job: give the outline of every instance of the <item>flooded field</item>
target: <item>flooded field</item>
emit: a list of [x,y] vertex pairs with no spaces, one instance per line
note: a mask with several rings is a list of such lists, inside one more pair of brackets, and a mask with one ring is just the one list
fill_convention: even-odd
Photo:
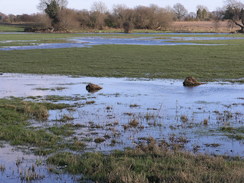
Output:
[[[78,124],[98,126],[99,128],[92,129],[93,133],[90,133],[91,128],[81,129],[86,137],[93,138],[109,134],[110,136],[114,135],[109,126],[115,122],[118,123],[114,128],[119,137],[118,138],[119,143],[112,147],[106,146],[106,142],[100,145],[90,144],[91,148],[98,148],[104,151],[121,148],[133,145],[140,137],[153,137],[157,139],[162,139],[172,134],[181,135],[190,140],[188,144],[189,149],[195,145],[201,145],[201,152],[231,155],[242,155],[244,151],[243,142],[230,139],[218,129],[223,126],[239,127],[243,125],[243,111],[244,107],[243,94],[244,85],[225,82],[213,82],[192,88],[182,87],[182,80],[151,80],[120,78],[76,78],[61,76],[29,75],[15,74],[5,74],[0,77],[1,82],[0,97],[6,97],[10,96],[21,97],[39,96],[34,100],[41,101],[48,100],[48,97],[55,102],[59,102],[71,104],[76,104],[76,110],[72,111],[50,111],[49,124],[54,125],[58,119],[65,115],[72,116],[74,119],[70,122]],[[85,87],[88,82],[96,83],[104,87],[101,91],[94,93],[87,93]],[[126,131],[124,126],[128,124],[133,119],[138,120],[140,128],[130,128]],[[208,148],[205,144],[212,144],[218,142],[219,148]],[[182,122],[182,116],[184,116],[189,120]],[[203,124],[205,119],[208,121],[206,125]],[[55,96],[57,97],[53,99],[49,96]]]
[[[1,68],[0,73],[0,183],[12,183],[33,182],[37,183],[64,182],[109,182],[108,180],[119,180],[115,175],[121,176],[121,179],[133,177],[138,182],[170,182],[174,179],[179,182],[201,182],[216,181],[236,182],[243,180],[244,138],[244,99],[243,56],[242,51],[244,36],[239,34],[189,33],[139,33],[125,34],[121,33],[65,34],[0,33]],[[183,78],[189,75],[197,77],[201,81],[211,81],[195,87],[183,87]],[[90,82],[98,85],[103,88],[96,92],[87,92],[86,87]],[[148,79],[150,78],[182,78],[180,79]],[[39,74],[18,74],[16,73],[41,73]],[[98,176],[109,176],[105,180]],[[98,76],[96,77],[80,77],[85,76]]]
[[[182,80],[160,79],[107,78],[83,77],[73,77],[54,75],[44,75],[12,74],[4,73],[0,78],[0,98],[20,97],[28,101],[38,102],[65,103],[73,107],[57,110],[49,110],[49,119],[43,122],[32,121],[31,126],[37,128],[45,128],[61,126],[65,124],[69,124],[76,125],[75,133],[66,138],[75,138],[84,141],[86,145],[85,151],[101,151],[107,153],[113,150],[122,150],[128,147],[134,147],[152,137],[158,141],[163,140],[167,142],[173,141],[179,143],[185,150],[197,153],[201,153],[243,157],[244,149],[243,133],[237,131],[233,134],[225,129],[243,129],[244,117],[243,108],[244,110],[244,85],[239,83],[229,82],[211,82],[195,87],[183,87]],[[36,182],[46,182],[62,180],[68,182],[76,182],[75,177],[63,174],[59,175],[52,173],[48,170],[43,157],[26,154],[30,153],[28,148],[18,147],[12,147],[1,141],[0,166],[1,171],[0,181],[17,182],[25,179],[28,175],[36,177]],[[86,89],[87,83],[96,83],[104,88],[96,93],[89,93]]]
[[[200,33],[202,34],[178,33],[171,33],[173,34],[168,33],[166,34],[162,33],[134,34],[130,34],[131,37],[120,37],[120,35],[126,36],[122,34],[117,33],[112,36],[103,36],[107,34],[98,34],[95,36],[86,36],[90,34],[84,34],[81,38],[77,33],[77,37],[64,39],[59,39],[61,43],[38,43],[37,40],[16,40],[0,41],[0,44],[5,44],[14,43],[19,46],[4,46],[0,47],[0,50],[19,50],[42,49],[48,49],[69,48],[73,48],[90,47],[96,45],[160,45],[158,46],[166,45],[170,46],[175,45],[203,45],[207,46],[214,45],[222,45],[220,44],[205,44],[186,42],[182,42],[184,41],[219,40],[233,40],[244,39],[243,37],[225,37],[229,34],[208,34]],[[165,35],[172,35],[168,37],[162,37]],[[224,35],[222,37],[218,35]],[[200,35],[202,37],[196,37]],[[23,44],[22,46],[17,44]]]

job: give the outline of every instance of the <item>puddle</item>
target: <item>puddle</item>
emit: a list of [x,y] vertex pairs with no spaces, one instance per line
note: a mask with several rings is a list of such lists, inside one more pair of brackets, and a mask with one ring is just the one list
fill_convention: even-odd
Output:
[[[39,183],[62,182],[71,182],[69,183],[77,182],[78,177],[77,176],[73,176],[66,174],[58,174],[52,173],[48,170],[47,166],[43,157],[39,157],[26,153],[21,152],[20,149],[14,148],[8,145],[4,145],[4,146],[0,148],[0,182],[3,183],[11,183],[34,182]],[[34,181],[31,179],[34,178]]]
[[[244,39],[243,37],[197,37],[193,35],[219,35],[217,34],[169,34],[173,36],[171,37],[164,38],[158,37],[147,37],[127,38],[105,37],[100,36],[90,37],[84,37],[68,38],[67,40],[72,42],[70,43],[51,43],[39,44],[24,46],[8,46],[0,48],[0,50],[6,51],[15,50],[19,50],[42,49],[50,49],[67,48],[71,48],[90,47],[96,45],[160,45],[158,46],[167,45],[203,45],[207,46],[220,45],[222,44],[202,44],[192,43],[176,42],[179,41],[184,41],[207,40],[227,40],[240,39]],[[147,36],[154,35],[165,35],[162,33],[149,33],[145,34],[138,34],[141,35],[149,35]],[[177,35],[186,35],[186,37],[177,37]],[[187,36],[192,35],[192,38]],[[10,39],[8,42],[12,42]],[[120,35],[119,33],[116,35]],[[169,42],[172,41],[174,42]]]

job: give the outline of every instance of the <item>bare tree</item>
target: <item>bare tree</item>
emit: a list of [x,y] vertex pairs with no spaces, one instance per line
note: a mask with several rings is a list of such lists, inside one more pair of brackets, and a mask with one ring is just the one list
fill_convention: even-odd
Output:
[[134,24],[137,29],[149,29],[150,18],[151,14],[149,7],[143,6],[137,6],[134,10]]
[[197,16],[195,12],[190,12],[190,14],[189,12],[185,18],[186,21],[191,21],[196,20],[196,16]]
[[84,29],[92,27],[92,22],[90,16],[90,12],[87,10],[80,10],[82,11],[78,11],[77,14],[77,20],[78,20],[81,27],[82,28]]
[[58,25],[60,30],[65,30],[67,31],[71,29],[76,29],[80,27],[80,24],[78,20],[78,15],[76,11],[74,10],[69,9],[65,8],[60,11],[59,16],[60,21]]
[[103,2],[99,1],[100,2],[94,2],[91,8],[92,12],[91,15],[94,23],[94,27],[102,30],[105,24],[106,13],[108,9],[107,8],[105,4]]
[[173,14],[171,10],[169,9],[161,8],[156,5],[152,5],[149,7],[143,6],[139,6],[134,9],[134,15],[133,13],[134,18],[134,22],[135,28],[142,29],[153,29],[157,30],[164,29],[169,25],[173,18]]
[[16,21],[16,16],[12,14],[9,14],[8,16],[8,20],[11,24],[12,23]]
[[96,2],[95,2],[92,4],[91,11],[96,12],[98,12],[102,14],[103,13],[104,14],[108,11],[107,7],[104,2],[98,1]]
[[134,27],[133,21],[134,17],[133,14],[134,16],[133,10],[127,7],[126,5],[121,4],[113,7],[113,11],[112,14],[114,21],[115,26],[118,28],[123,28],[125,33],[129,33]]
[[224,16],[225,19],[228,19],[236,25],[240,27],[240,28],[239,32],[244,33],[244,4],[242,2],[235,0],[228,0],[226,3],[226,8]]
[[175,14],[177,19],[180,20],[182,20],[185,16],[186,18],[186,16],[188,12],[184,6],[182,4],[178,3],[174,5],[173,8]]

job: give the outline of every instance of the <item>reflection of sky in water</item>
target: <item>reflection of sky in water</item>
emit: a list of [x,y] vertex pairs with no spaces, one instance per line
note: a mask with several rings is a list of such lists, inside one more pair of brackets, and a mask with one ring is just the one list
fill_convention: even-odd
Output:
[[190,41],[194,41],[209,40],[237,40],[244,39],[244,37],[171,37],[171,39],[175,40]]
[[[76,182],[74,181],[77,177],[71,175],[51,173],[48,169],[43,162],[45,162],[44,158],[39,156],[35,156],[31,154],[27,154],[23,153],[20,149],[14,148],[8,145],[3,145],[5,146],[0,148],[0,165],[5,167],[5,170],[0,172],[0,182],[3,183],[10,183],[31,182],[45,183],[56,182]],[[44,176],[43,179],[39,179],[34,181],[30,181],[22,180],[20,176],[24,176],[24,174],[30,174],[30,169],[34,169],[33,168],[35,169],[35,173],[40,176]],[[42,162],[41,164],[37,165],[37,162]]]
[[[108,150],[126,147],[131,145],[139,137],[147,137],[152,136],[158,139],[165,138],[171,134],[187,137],[190,141],[187,146],[191,150],[193,145],[201,145],[201,152],[216,153],[234,155],[240,155],[244,153],[243,142],[230,139],[217,130],[222,126],[227,125],[235,127],[243,126],[244,121],[243,116],[244,103],[242,98],[244,98],[244,84],[221,83],[213,82],[192,88],[182,87],[182,80],[158,79],[153,80],[143,79],[109,78],[103,78],[85,77],[75,78],[64,76],[52,75],[3,74],[0,78],[0,97],[13,96],[19,97],[52,95],[77,96],[84,98],[77,101],[60,101],[62,102],[82,104],[74,111],[69,111],[63,110],[60,115],[54,111],[50,112],[50,120],[54,120],[65,114],[75,117],[74,123],[83,124],[88,124],[92,121],[96,124],[104,126],[115,121],[119,121],[119,125],[117,129],[121,134],[117,140],[124,143],[113,146],[105,146],[106,142],[99,145],[90,142],[91,146],[101,150]],[[142,130],[135,129],[123,130],[123,125],[128,123],[133,118],[138,119],[145,128]],[[96,93],[90,94],[86,91],[85,87],[88,82],[96,83],[100,85],[104,88]],[[160,126],[150,126],[145,118],[147,114],[155,116],[151,121],[161,124]],[[111,131],[106,129],[93,129],[100,136],[107,134],[111,135]],[[92,136],[89,129],[82,129],[82,133],[84,138],[88,137],[93,138],[98,135]],[[35,88],[55,88],[57,87],[66,87],[62,91],[38,90]],[[209,143],[218,143],[221,145],[216,148],[206,147],[204,146]],[[189,121],[185,124],[179,120],[182,115],[188,116]],[[225,111],[231,112],[234,116],[229,119],[225,119]],[[95,104],[89,105],[82,105],[87,101],[95,101]],[[208,119],[209,123],[207,126],[202,125],[203,119]],[[139,107],[130,107],[131,104],[137,104]],[[132,116],[125,115],[125,113],[132,113]],[[110,106],[111,110],[105,109]],[[172,126],[177,128],[172,130]],[[194,127],[186,127],[190,125]],[[213,112],[218,110],[218,113]]]
[[[71,48],[88,47],[96,45],[113,45],[111,44],[118,45],[164,45],[204,45],[208,46],[213,45],[222,45],[220,44],[202,44],[192,43],[176,42],[179,41],[185,41],[206,40],[225,40],[244,39],[243,37],[198,37],[193,35],[199,35],[197,34],[186,34],[187,36],[192,35],[194,36],[190,37],[177,37],[177,35],[185,35],[183,34],[172,34],[172,37],[160,38],[162,37],[148,37],[130,38],[126,38],[104,37],[98,37],[100,36],[92,37],[84,37],[68,38],[67,40],[71,41],[71,43],[44,43],[32,45],[24,46],[8,46],[0,48],[0,50],[20,50],[41,49],[50,49],[67,48]],[[18,40],[16,41],[9,40],[4,42],[18,42]],[[154,34],[145,34],[149,36],[152,35],[156,35]],[[201,35],[210,35],[212,34],[198,34]],[[19,42],[29,42],[27,41],[23,41],[19,40]],[[164,35],[162,34],[155,34],[158,35]],[[217,35],[218,34],[214,34],[212,35]],[[169,42],[172,41],[174,42]]]

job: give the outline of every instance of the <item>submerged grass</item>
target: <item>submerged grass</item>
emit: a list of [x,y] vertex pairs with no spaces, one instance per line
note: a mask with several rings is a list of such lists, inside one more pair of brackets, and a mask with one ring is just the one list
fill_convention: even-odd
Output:
[[90,179],[96,182],[103,183],[103,182],[118,183],[138,182],[143,183],[179,182],[192,182],[196,183],[211,182],[231,182],[242,182],[244,178],[243,172],[244,170],[244,161],[242,160],[226,159],[222,157],[214,157],[203,155],[193,155],[193,154],[176,151],[170,151],[164,147],[151,142],[147,145],[142,145],[136,148],[123,151],[116,151],[108,155],[100,153],[87,153],[80,155],[76,155],[68,152],[60,153],[48,158],[48,162],[65,168],[68,172],[76,174],[84,174],[85,179]]
[[234,79],[243,77],[244,64],[243,59],[242,49],[244,42],[240,45],[229,45],[207,46],[144,46],[122,45],[109,45],[95,46],[91,48],[72,48],[62,49],[40,50],[5,51],[1,51],[1,62],[0,64],[1,72],[20,73],[60,74],[66,75],[93,76],[102,77],[100,76],[115,77],[137,77],[160,78],[184,78],[190,75],[205,80],[224,78],[227,79]]
[[52,132],[54,134],[60,136],[70,136],[74,134],[75,133],[74,130],[75,130],[74,126],[73,126],[69,124],[66,124],[62,126],[53,126],[48,128],[48,130]]
[[229,138],[232,138],[238,140],[244,140],[244,127],[235,128],[231,127],[221,127],[220,130],[226,134]]

